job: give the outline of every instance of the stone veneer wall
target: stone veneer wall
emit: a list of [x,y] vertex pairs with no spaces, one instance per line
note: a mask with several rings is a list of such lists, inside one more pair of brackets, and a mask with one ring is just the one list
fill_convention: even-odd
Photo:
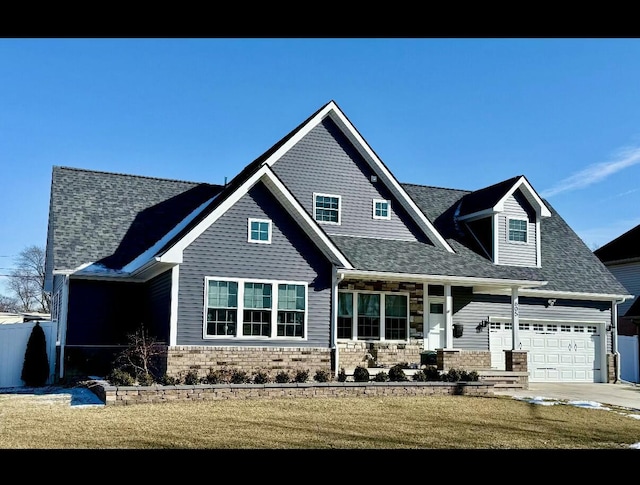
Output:
[[616,372],[617,365],[618,361],[615,354],[609,353],[607,356],[607,369],[606,382],[611,383],[617,383]]
[[215,400],[265,398],[307,398],[322,397],[326,398],[353,397],[416,396],[451,395],[492,396],[494,384],[485,382],[371,382],[367,383],[345,382],[270,384],[236,384],[157,386],[130,386],[122,387],[110,386],[103,381],[93,381],[86,385],[107,405],[127,405],[152,403],[210,401]]
[[312,377],[318,369],[330,373],[332,357],[330,349],[320,348],[258,347],[225,347],[203,346],[174,346],[167,349],[167,375],[173,377],[183,377],[188,371],[196,371],[199,377],[205,377],[210,370],[242,370],[250,374],[258,370],[264,371],[273,377],[280,371],[292,373],[298,370],[308,371]]
[[437,353],[437,368],[442,371],[447,372],[451,369],[461,369],[466,371],[491,369],[491,355],[489,351],[475,351],[452,349],[439,349]]

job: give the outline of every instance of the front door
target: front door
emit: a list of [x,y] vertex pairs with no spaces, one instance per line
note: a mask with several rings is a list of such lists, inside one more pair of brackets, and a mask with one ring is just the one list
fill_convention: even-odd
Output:
[[444,348],[445,342],[445,330],[444,301],[429,299],[429,305],[428,322],[427,326],[428,330],[427,335],[427,350],[436,350],[440,348]]

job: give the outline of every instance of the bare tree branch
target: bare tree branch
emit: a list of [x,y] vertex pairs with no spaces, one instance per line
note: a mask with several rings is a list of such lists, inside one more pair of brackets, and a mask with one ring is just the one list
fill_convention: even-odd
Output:
[[14,295],[18,303],[18,310],[27,312],[32,311],[37,311],[46,313],[50,313],[50,295],[44,291],[45,267],[45,249],[34,245],[26,248],[21,252],[15,262],[15,267],[12,271],[7,285],[9,289]]

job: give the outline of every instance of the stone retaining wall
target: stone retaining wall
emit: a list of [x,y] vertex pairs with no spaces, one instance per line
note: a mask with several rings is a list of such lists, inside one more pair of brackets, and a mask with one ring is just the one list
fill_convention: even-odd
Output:
[[481,396],[493,396],[493,383],[481,382],[374,382],[365,383],[351,382],[264,384],[235,384],[155,386],[111,386],[104,381],[91,381],[85,385],[107,405],[125,405],[172,402],[190,402],[212,400],[266,398],[361,397],[405,396],[454,395]]

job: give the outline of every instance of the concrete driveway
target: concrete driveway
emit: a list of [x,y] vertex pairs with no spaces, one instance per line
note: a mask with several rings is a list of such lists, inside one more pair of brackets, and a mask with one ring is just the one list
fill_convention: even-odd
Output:
[[540,397],[550,399],[556,399],[564,401],[586,401],[595,402],[606,405],[628,408],[633,410],[640,411],[640,385],[631,383],[619,383],[615,384],[607,383],[530,383],[528,390],[495,390],[494,395],[506,395],[518,398],[535,398]]

